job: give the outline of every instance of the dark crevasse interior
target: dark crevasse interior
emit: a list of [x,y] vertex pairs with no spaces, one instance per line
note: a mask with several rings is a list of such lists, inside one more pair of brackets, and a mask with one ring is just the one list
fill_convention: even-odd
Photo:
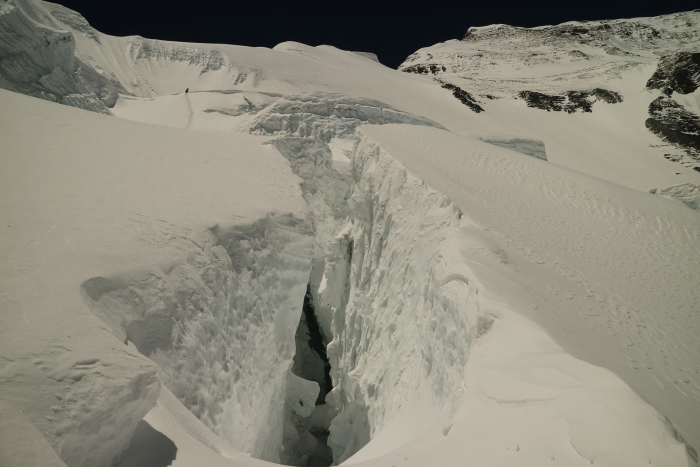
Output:
[[310,286],[308,285],[303,304],[303,310],[296,334],[296,352],[291,372],[304,379],[317,382],[320,388],[314,411],[310,417],[303,418],[291,411],[287,411],[287,421],[285,425],[286,437],[284,463],[303,467],[327,467],[333,463],[332,451],[327,444],[330,422],[337,411],[326,404],[326,396],[333,388],[330,372],[331,367],[326,352],[328,340],[318,319]]
[[[303,309],[303,316],[306,322],[306,326],[308,335],[308,344],[310,349],[317,354],[323,363],[323,378],[313,379],[318,383],[320,388],[319,395],[315,405],[321,405],[325,403],[326,394],[332,390],[332,380],[330,374],[331,366],[326,351],[327,341],[319,324],[315,311],[310,286],[307,286],[307,292],[304,298]],[[301,338],[303,340],[305,336],[299,336],[299,328],[297,334],[297,339]],[[318,371],[314,374],[321,375]]]
[[163,467],[170,466],[177,456],[177,448],[174,442],[162,433],[156,430],[145,420],[141,420],[137,426],[135,431],[131,438],[129,447],[122,452],[120,462],[114,467]]

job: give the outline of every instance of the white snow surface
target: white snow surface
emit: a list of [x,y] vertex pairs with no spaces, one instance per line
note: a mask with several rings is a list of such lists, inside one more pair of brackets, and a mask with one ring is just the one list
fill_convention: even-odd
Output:
[[[563,65],[557,43],[538,43],[546,60],[531,58],[532,42],[509,53],[501,43],[521,33],[500,25],[472,30],[472,35],[493,35],[494,50],[477,51],[473,42],[450,41],[416,53],[415,64],[443,49],[439,63],[464,64],[460,53],[482,53],[497,66],[453,70],[439,78],[472,92],[486,112],[476,114],[430,77],[390,70],[363,54],[288,42],[271,49],[110,37],[91,28],[80,15],[58,5],[32,0],[11,0],[0,5],[0,31],[37,39],[49,29],[67,42],[51,59],[70,71],[77,59],[108,81],[88,76],[65,82],[83,102],[103,102],[117,118],[91,113],[0,90],[0,212],[4,233],[0,239],[0,465],[113,466],[142,417],[179,448],[173,465],[254,466],[304,457],[299,447],[316,443],[307,429],[327,426],[335,463],[420,467],[430,464],[512,466],[544,465],[696,466],[691,449],[700,447],[700,296],[700,217],[695,208],[700,173],[658,156],[659,140],[644,129],[647,106],[657,95],[642,89],[661,53],[695,44],[694,12],[642,20],[665,32],[677,24],[677,35],[647,50],[634,45],[611,43],[609,51],[584,50],[596,66],[584,68],[577,53]],[[322,406],[313,406],[319,386],[290,373],[307,281],[328,348],[334,388]],[[603,86],[624,96],[621,104],[594,103],[592,113],[555,113],[529,108],[511,95],[524,84],[547,92]],[[697,108],[697,93],[686,96],[685,105]]]

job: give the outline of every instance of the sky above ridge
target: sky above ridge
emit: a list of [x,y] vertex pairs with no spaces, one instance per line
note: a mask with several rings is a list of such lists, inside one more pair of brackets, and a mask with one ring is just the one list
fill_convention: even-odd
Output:
[[469,27],[499,23],[528,27],[562,23],[567,21],[627,18],[668,14],[698,8],[697,0],[670,0],[662,2],[600,1],[571,2],[566,0],[537,2],[481,1],[376,1],[357,0],[350,2],[324,1],[258,1],[254,2],[203,0],[195,1],[176,1],[122,0],[118,2],[97,2],[93,0],[53,0],[82,14],[92,26],[104,33],[118,36],[139,35],[148,38],[186,42],[215,43],[270,47],[285,41],[298,41],[312,46],[327,44],[346,50],[374,52],[383,64],[395,69],[409,55],[417,50],[446,40],[462,38]]

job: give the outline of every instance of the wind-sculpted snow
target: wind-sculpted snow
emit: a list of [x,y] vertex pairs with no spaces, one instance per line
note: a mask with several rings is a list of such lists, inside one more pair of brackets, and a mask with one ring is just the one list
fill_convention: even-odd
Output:
[[[140,421],[155,405],[162,380],[205,424],[232,444],[258,457],[279,460],[286,379],[294,353],[294,340],[314,254],[313,228],[298,185],[301,180],[290,171],[288,162],[260,137],[243,134],[185,132],[98,115],[1,90],[3,153],[2,210],[7,231],[2,235],[2,336],[0,340],[2,407],[14,415],[0,417],[1,433],[15,432],[24,420],[36,427],[35,434],[27,431],[26,440],[44,439],[69,466],[112,467]],[[77,193],[68,173],[84,177]],[[202,147],[211,149],[210,165],[202,156]],[[14,205],[10,191],[24,200],[21,206]],[[36,131],[35,138],[10,137]],[[26,318],[6,321],[9,314]],[[89,211],[92,221],[80,220]]]
[[[42,5],[31,1],[8,0],[0,5],[0,87],[5,89],[64,104],[101,113],[110,114],[106,106],[81,78],[80,71],[80,63],[74,59],[75,41],[71,32],[60,29],[53,21],[49,13],[44,10]],[[106,81],[102,78],[97,77],[92,82]]]
[[362,462],[370,466],[555,465],[587,466],[694,465],[699,440],[700,386],[698,334],[698,172],[663,159],[659,153],[694,149],[698,104],[693,63],[698,40],[698,11],[652,18],[574,23],[529,29],[499,25],[471,29],[467,38],[422,49],[407,60],[402,73],[382,66],[369,54],[287,42],[272,49],[112,37],[96,30],[76,11],[34,0],[11,0],[0,5],[0,52],[1,86],[78,107],[107,105],[118,118],[97,115],[0,90],[1,181],[0,402],[0,435],[0,465],[36,461],[36,465],[111,466],[146,423],[178,448],[172,466],[264,467],[263,459],[301,467]]
[[308,137],[328,142],[334,137],[347,138],[354,134],[356,127],[364,123],[374,124],[403,123],[444,128],[439,124],[426,118],[401,111],[376,100],[315,92],[315,93],[286,96],[260,113],[250,125],[248,131],[253,134]]

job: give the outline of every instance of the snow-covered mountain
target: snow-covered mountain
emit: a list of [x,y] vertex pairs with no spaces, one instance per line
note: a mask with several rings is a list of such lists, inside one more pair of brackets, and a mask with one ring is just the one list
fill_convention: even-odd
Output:
[[[557,112],[591,112],[604,104],[618,104],[624,101],[635,101],[639,105],[649,105],[647,114],[638,113],[645,121],[646,128],[668,144],[657,144],[657,153],[700,171],[699,106],[696,91],[700,84],[700,10],[659,17],[569,23],[528,29],[504,25],[469,28],[463,40],[454,40],[424,48],[409,56],[399,69],[406,72],[432,76],[477,111],[484,110],[479,102],[497,99],[521,99],[528,107]],[[661,90],[661,95],[645,91]],[[649,104],[650,97],[658,97]]]
[[0,239],[0,464],[73,466],[194,465],[228,466],[365,464],[371,467],[445,465],[695,466],[700,445],[700,240],[698,136],[700,11],[650,18],[567,24],[529,29],[500,25],[469,29],[465,38],[418,50],[397,71],[382,66],[372,54],[285,42],[272,49],[172,42],[102,34],[69,8],[36,0],[1,0],[0,9],[0,210],[4,232]]

